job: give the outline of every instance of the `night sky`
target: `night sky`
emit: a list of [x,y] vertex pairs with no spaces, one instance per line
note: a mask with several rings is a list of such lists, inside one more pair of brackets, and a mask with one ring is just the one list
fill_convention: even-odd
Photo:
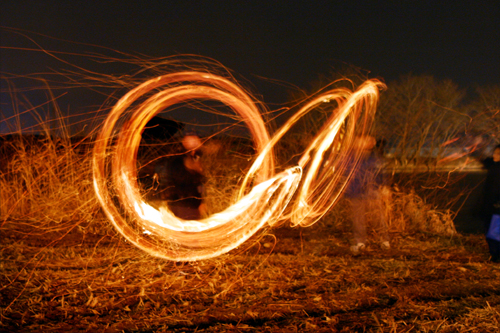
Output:
[[[317,78],[346,65],[356,66],[371,77],[376,77],[388,82],[406,74],[429,74],[439,78],[450,78],[464,88],[479,85],[499,84],[500,74],[500,1],[241,1],[69,1],[47,0],[42,1],[2,0],[0,13],[2,27],[22,29],[45,49],[69,52],[86,50],[84,45],[47,39],[32,33],[37,33],[73,42],[97,45],[124,52],[159,57],[181,54],[195,54],[211,57],[249,80],[267,103],[285,103],[286,85],[299,87],[307,90]],[[34,47],[33,43],[9,29],[1,29],[1,72],[19,74],[45,71],[57,65],[41,53],[11,49],[11,47]],[[270,82],[286,82],[284,85]],[[4,100],[1,107],[6,110]]]

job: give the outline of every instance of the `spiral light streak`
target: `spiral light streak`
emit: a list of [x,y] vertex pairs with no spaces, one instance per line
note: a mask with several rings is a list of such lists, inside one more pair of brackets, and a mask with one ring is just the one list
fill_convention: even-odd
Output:
[[[185,71],[158,77],[145,82],[122,97],[110,112],[95,143],[93,160],[94,186],[98,198],[107,216],[116,229],[131,243],[154,256],[176,261],[200,260],[218,256],[239,246],[264,226],[275,226],[289,220],[293,225],[309,226],[313,224],[335,204],[353,171],[344,169],[358,159],[353,148],[353,137],[367,132],[374,114],[379,90],[383,85],[377,80],[368,80],[354,93],[346,89],[334,89],[317,96],[301,109],[270,139],[257,102],[236,83],[216,74],[192,71]],[[257,152],[257,157],[246,176],[240,188],[238,201],[223,211],[200,221],[187,221],[177,218],[166,208],[155,209],[143,201],[137,182],[136,160],[142,132],[148,121],[160,112],[173,105],[194,100],[216,100],[227,106],[245,122],[251,133]],[[304,153],[298,164],[274,176],[274,162],[273,147],[300,118],[325,101],[332,101],[331,115]],[[112,135],[116,132],[120,133],[115,143]],[[126,119],[120,128],[120,119]]]

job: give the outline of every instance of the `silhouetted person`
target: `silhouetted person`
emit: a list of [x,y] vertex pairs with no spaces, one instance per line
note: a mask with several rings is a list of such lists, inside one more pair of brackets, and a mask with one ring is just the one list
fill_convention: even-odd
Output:
[[168,158],[166,163],[158,163],[157,170],[159,185],[158,189],[160,199],[167,201],[167,205],[174,215],[185,220],[197,220],[202,218],[206,213],[206,207],[204,203],[204,185],[205,179],[200,159],[202,155],[201,146],[201,141],[197,135],[193,134],[188,134],[182,140],[182,145],[185,150],[184,154],[173,156]]
[[486,228],[486,238],[491,256],[491,260],[494,262],[500,262],[500,239],[498,234],[496,238],[487,234],[494,215],[500,215],[500,145],[497,145],[494,149],[492,157],[487,158],[482,161],[483,166],[487,170],[487,174],[484,185],[481,215]]
[[389,249],[390,245],[387,224],[387,215],[383,200],[383,196],[388,195],[389,190],[385,185],[385,180],[381,169],[383,162],[381,149],[374,149],[384,147],[376,147],[377,143],[374,137],[370,136],[365,136],[356,138],[355,145],[356,153],[362,154],[359,162],[358,167],[345,192],[345,197],[349,200],[351,208],[351,215],[354,243],[351,247],[351,252],[356,255],[365,248],[367,240],[366,215],[368,212],[375,213],[374,225],[380,237],[381,247],[385,249]]

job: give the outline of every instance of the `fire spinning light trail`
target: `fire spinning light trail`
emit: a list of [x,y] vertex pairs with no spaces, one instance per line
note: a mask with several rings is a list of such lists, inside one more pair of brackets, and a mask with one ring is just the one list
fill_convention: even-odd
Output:
[[[95,143],[93,162],[94,185],[97,196],[107,216],[116,229],[131,243],[152,255],[174,261],[187,261],[200,260],[218,256],[239,246],[264,226],[275,226],[290,220],[293,226],[310,226],[321,218],[336,202],[349,179],[359,158],[354,151],[354,137],[367,133],[374,115],[380,89],[384,85],[376,80],[368,80],[354,92],[344,89],[332,89],[314,98],[302,108],[271,138],[268,133],[256,100],[247,93],[236,83],[219,75],[196,71],[184,71],[161,76],[145,82],[129,92],[118,101],[107,118]],[[160,112],[173,105],[194,100],[213,100],[221,102],[241,117],[249,128],[258,154],[240,188],[238,201],[225,210],[200,221],[187,221],[177,218],[165,206],[157,209],[143,201],[137,181],[136,159],[142,133],[147,122]],[[331,115],[304,153],[298,164],[278,174],[274,175],[274,162],[273,147],[299,119],[319,105],[330,106]],[[120,133],[115,141],[114,133]]]

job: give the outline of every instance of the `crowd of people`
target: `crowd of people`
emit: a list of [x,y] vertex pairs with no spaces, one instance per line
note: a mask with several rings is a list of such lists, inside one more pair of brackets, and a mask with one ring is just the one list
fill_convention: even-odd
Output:
[[[382,170],[384,165],[384,141],[378,141],[372,136],[367,135],[358,137],[354,143],[353,152],[359,156],[359,163],[345,191],[344,195],[350,204],[350,219],[352,223],[352,243],[350,250],[355,255],[359,255],[367,247],[367,215],[373,221],[371,233],[375,234],[379,245],[381,249],[387,250],[391,247],[388,229],[388,218],[385,204],[390,193],[385,174]],[[173,214],[182,219],[189,220],[199,220],[206,216],[207,212],[205,201],[205,178],[201,162],[202,150],[202,143],[199,137],[193,133],[188,133],[181,140],[183,151],[156,165],[155,172],[159,184],[156,190],[156,197],[168,203],[169,208]],[[479,205],[479,215],[484,222],[486,239],[493,262],[500,262],[500,144],[494,148],[492,156],[480,159],[487,172],[482,199]]]

